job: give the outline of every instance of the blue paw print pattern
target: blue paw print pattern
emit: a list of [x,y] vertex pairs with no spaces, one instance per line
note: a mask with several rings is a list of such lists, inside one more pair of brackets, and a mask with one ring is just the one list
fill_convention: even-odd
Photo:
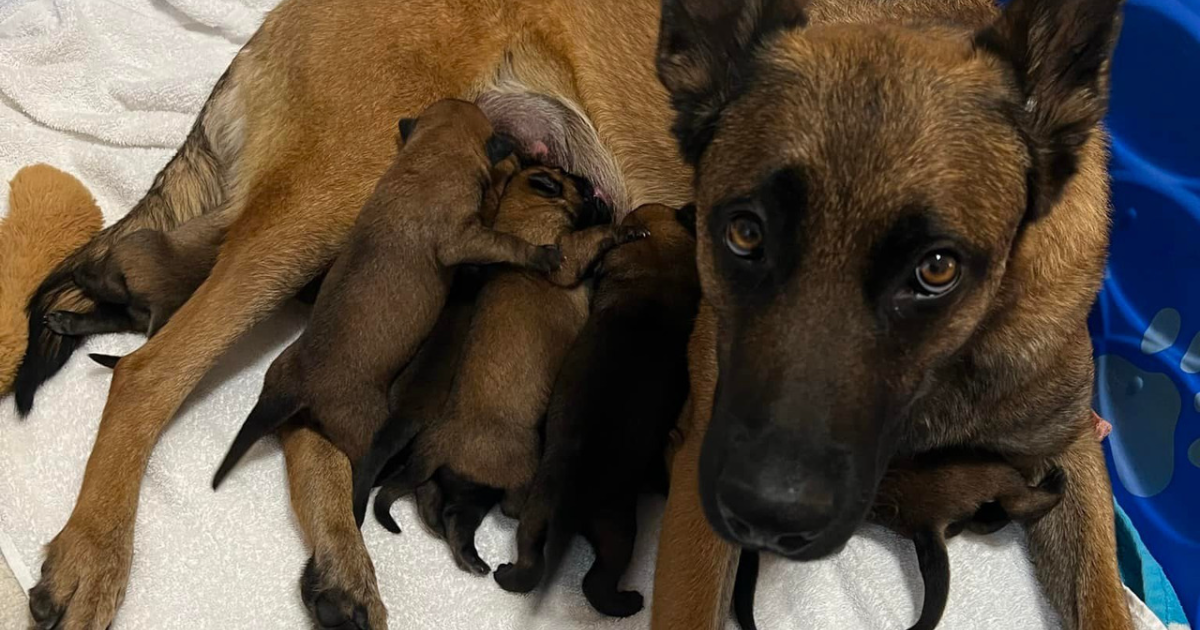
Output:
[[1200,0],[1130,0],[1126,7],[1124,29],[1113,61],[1111,110],[1107,123],[1112,136],[1113,216],[1112,250],[1104,286],[1089,322],[1097,360],[1097,409],[1115,428],[1105,445],[1116,497],[1174,585],[1193,628],[1199,627],[1200,611]]

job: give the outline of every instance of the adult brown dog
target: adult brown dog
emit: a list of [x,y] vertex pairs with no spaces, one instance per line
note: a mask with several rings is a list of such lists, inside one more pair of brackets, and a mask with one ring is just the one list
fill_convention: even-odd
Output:
[[[74,513],[51,545],[30,607],[43,625],[101,629],[112,620],[127,580],[139,487],[146,461],[165,424],[221,353],[333,260],[374,181],[394,156],[392,121],[444,96],[472,98],[494,90],[548,94],[588,116],[620,174],[628,204],[697,202],[699,272],[705,298],[690,348],[693,392],[674,466],[658,564],[653,615],[655,628],[710,629],[725,617],[735,542],[810,559],[837,550],[861,521],[890,455],[951,444],[982,445],[1036,468],[1062,467],[1068,480],[1062,503],[1028,530],[1039,577],[1068,629],[1106,630],[1131,626],[1116,568],[1109,480],[1088,423],[1092,368],[1085,319],[1101,276],[1108,231],[1104,138],[1096,129],[1107,104],[1109,58],[1118,29],[1121,0],[1013,0],[1001,14],[986,0],[814,0],[661,0],[613,0],[341,2],[286,0],[265,21],[219,82],[186,143],[134,210],[49,278],[30,306],[31,348],[17,381],[19,408],[29,410],[36,385],[60,366],[75,344],[42,328],[42,315],[75,296],[70,270],[134,228],[168,226],[228,204],[239,210],[210,277],[157,335],[119,363]],[[303,428],[283,435],[294,508],[317,562],[312,592],[347,602],[325,626],[385,625],[386,616],[351,509],[350,467],[343,454]],[[917,291],[918,267],[930,286]]]

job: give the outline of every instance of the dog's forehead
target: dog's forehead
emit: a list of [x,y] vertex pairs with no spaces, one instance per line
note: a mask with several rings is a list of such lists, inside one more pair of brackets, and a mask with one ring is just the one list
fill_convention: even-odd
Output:
[[990,241],[1024,210],[1024,182],[1030,156],[1018,130],[1013,89],[1004,69],[990,56],[974,51],[967,37],[934,29],[843,27],[798,32],[781,37],[764,57],[744,93],[729,106],[701,163],[698,197],[708,205],[748,192],[781,169],[792,168],[804,173],[809,196],[805,201],[813,220],[832,232],[863,237],[865,230],[883,232],[902,215],[918,210],[935,214],[945,228]]

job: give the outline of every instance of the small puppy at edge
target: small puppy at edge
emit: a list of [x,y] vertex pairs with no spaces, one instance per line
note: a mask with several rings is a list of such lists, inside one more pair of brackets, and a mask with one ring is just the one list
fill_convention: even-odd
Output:
[[[77,336],[132,331],[153,336],[190,297],[211,272],[226,231],[235,216],[229,209],[220,209],[191,219],[173,230],[141,229],[122,238],[103,256],[75,270],[74,279],[85,295],[97,303],[97,308],[91,313],[79,313],[63,310],[49,312],[45,318],[46,326],[58,334]],[[92,357],[106,366],[116,362]]]
[[[966,530],[979,534],[989,534],[999,530],[1011,520],[1023,523],[1039,519],[1060,502],[1066,479],[1060,469],[1052,469],[1037,486],[1031,486],[1020,470],[998,455],[971,449],[943,449],[907,458],[893,460],[880,484],[876,500],[867,518],[913,541],[924,585],[924,597],[919,620],[908,630],[933,630],[941,619],[948,598],[950,571],[946,540]],[[735,582],[734,609],[742,630],[756,630],[752,610],[758,560],[756,552],[743,552],[743,563],[750,556],[752,569],[744,571],[740,568]]]
[[517,270],[495,270],[480,292],[458,370],[443,414],[432,422],[420,423],[408,418],[393,418],[376,437],[366,461],[355,469],[355,505],[358,516],[366,509],[367,494],[381,463],[406,447],[410,452],[403,469],[384,483],[375,503],[375,515],[389,531],[400,531],[389,513],[390,505],[436,475],[443,481],[460,481],[478,490],[465,505],[443,509],[445,535],[458,565],[471,573],[485,574],[490,570],[474,549],[474,532],[485,514],[502,494],[507,505],[516,505],[535,472],[540,451],[539,429],[554,379],[574,339],[587,320],[590,290],[579,282],[607,250],[646,236],[644,229],[627,226],[613,227],[607,206],[594,198],[586,205],[579,189],[587,183],[568,177],[556,169],[535,167],[516,174],[501,202],[495,226],[535,242],[561,242],[565,265],[550,280]]
[[597,556],[583,582],[583,592],[592,606],[605,615],[625,617],[642,609],[643,599],[639,592],[618,592],[618,584],[631,560],[637,529],[637,498],[653,479],[665,488],[664,450],[688,392],[687,346],[701,293],[695,268],[694,205],[677,210],[661,205],[645,205],[628,215],[622,224],[647,228],[649,238],[614,250],[604,258],[596,275],[590,317],[576,340],[556,380],[547,413],[545,451],[520,514],[517,563],[500,565],[493,576],[506,591],[529,592],[543,579],[545,543],[565,544],[576,531],[582,533]]
[[359,214],[346,245],[325,277],[306,331],[271,364],[259,399],[213,478],[215,489],[254,442],[289,421],[304,421],[316,427],[355,462],[368,448],[372,434],[388,418],[388,389],[436,324],[446,302],[456,265],[507,263],[547,272],[557,269],[562,259],[556,246],[536,246],[521,238],[487,228],[480,213],[495,164],[511,154],[511,143],[493,133],[490,122],[474,104],[450,98],[430,105],[416,120],[401,120],[398,155]]

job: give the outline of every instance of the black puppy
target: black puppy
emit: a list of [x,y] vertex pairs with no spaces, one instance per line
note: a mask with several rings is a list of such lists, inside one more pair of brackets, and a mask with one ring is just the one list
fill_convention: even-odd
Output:
[[556,379],[547,415],[545,449],[520,515],[518,562],[498,567],[494,579],[507,591],[528,592],[538,585],[544,575],[546,541],[581,533],[595,549],[596,559],[583,581],[583,592],[595,610],[610,616],[631,616],[643,607],[640,593],[618,591],[618,583],[631,560],[636,532],[636,502],[651,478],[663,479],[667,440],[688,393],[687,345],[698,305],[699,289],[695,265],[694,208],[676,209],[648,204],[628,215],[622,224],[647,229],[650,237],[608,252],[597,272],[590,316]]

